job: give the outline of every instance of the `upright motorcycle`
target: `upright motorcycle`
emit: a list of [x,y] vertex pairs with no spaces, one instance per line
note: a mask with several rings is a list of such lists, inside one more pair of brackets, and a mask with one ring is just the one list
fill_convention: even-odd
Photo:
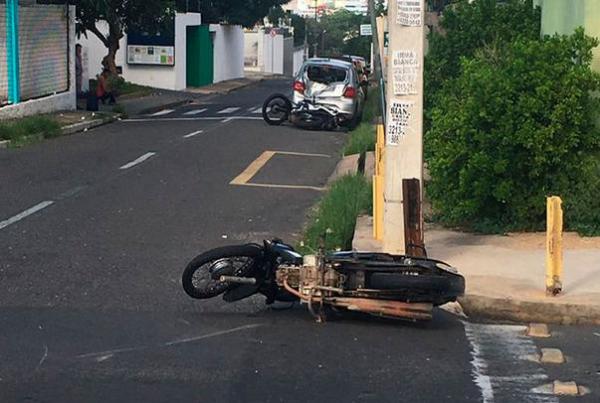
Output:
[[203,299],[215,297],[222,294],[225,301],[233,302],[258,294],[264,294],[267,305],[279,301],[299,301],[305,304],[318,321],[324,321],[328,308],[358,311],[379,316],[416,320],[429,320],[432,316],[432,308],[457,299],[465,290],[465,280],[455,269],[441,261],[420,257],[374,253],[341,252],[303,256],[288,245],[279,240],[271,240],[258,244],[233,245],[210,250],[194,258],[183,271],[182,282],[184,290],[192,298]]

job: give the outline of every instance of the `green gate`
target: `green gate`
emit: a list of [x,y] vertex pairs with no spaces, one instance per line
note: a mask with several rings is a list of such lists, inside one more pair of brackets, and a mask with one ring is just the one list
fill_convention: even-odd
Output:
[[213,46],[208,25],[203,25],[199,26],[187,26],[187,64],[186,68],[187,84],[188,87],[199,87],[213,83]]

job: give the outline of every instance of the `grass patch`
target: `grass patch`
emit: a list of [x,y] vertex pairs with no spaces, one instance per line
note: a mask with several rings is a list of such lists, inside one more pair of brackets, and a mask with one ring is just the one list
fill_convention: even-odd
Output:
[[319,247],[321,238],[325,235],[325,250],[347,249],[351,248],[357,216],[364,212],[370,211],[372,207],[372,184],[360,175],[345,176],[334,182],[327,193],[323,197],[317,206],[305,233],[303,241],[299,249],[304,253],[314,253]]
[[32,143],[45,138],[52,138],[61,135],[61,127],[57,120],[48,116],[32,116],[20,119],[10,120],[0,122],[0,139],[5,140],[11,140],[11,147],[17,147]]
[[378,85],[374,85],[369,88],[368,94],[368,98],[365,104],[363,112],[363,122],[369,123],[373,123],[376,118],[381,116],[382,112],[380,103],[381,99],[380,89]]
[[[121,77],[109,79],[108,86],[114,93],[118,97],[122,96],[133,97],[140,97],[152,94],[156,89],[151,87],[139,85],[126,81]],[[90,79],[90,89],[94,94],[96,91],[97,83],[97,79]]]
[[343,155],[345,156],[355,154],[361,154],[366,152],[375,150],[376,138],[376,128],[372,123],[366,122],[367,123],[362,123],[354,130],[349,135],[348,140],[343,150]]
[[376,138],[376,128],[374,122],[377,117],[381,116],[380,99],[381,94],[380,94],[378,86],[372,86],[369,90],[369,96],[364,106],[362,122],[358,127],[349,133],[349,137],[346,145],[343,150],[343,155],[345,156],[355,154],[363,154],[366,152],[375,150]]

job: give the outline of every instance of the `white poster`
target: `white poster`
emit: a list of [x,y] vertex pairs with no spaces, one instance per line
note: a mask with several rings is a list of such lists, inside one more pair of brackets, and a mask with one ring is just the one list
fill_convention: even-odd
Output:
[[406,136],[408,133],[409,125],[413,116],[414,102],[401,101],[403,102],[394,101],[391,106],[390,115],[388,121],[388,130],[386,135],[387,139],[387,145],[395,146],[399,144],[401,137]]
[[175,64],[174,59],[174,46],[159,46],[137,45],[127,45],[127,60],[128,64],[164,65],[172,66]]
[[410,95],[418,93],[417,83],[420,72],[420,67],[417,52],[410,50],[401,50],[393,52],[392,65],[394,95]]
[[417,27],[422,25],[422,9],[420,0],[397,0],[398,7],[397,14],[397,23],[404,26]]

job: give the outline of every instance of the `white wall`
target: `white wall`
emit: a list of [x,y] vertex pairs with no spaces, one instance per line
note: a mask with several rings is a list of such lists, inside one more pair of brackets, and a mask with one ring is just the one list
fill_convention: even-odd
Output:
[[14,105],[8,105],[0,108],[0,119],[17,118],[36,114],[53,112],[63,110],[76,110],[76,83],[75,60],[75,7],[70,5],[69,10],[69,63],[69,90],[66,92],[37,99],[27,101]]
[[295,77],[298,72],[304,61],[305,55],[305,51],[304,47],[300,47],[295,49],[293,55],[293,74]]
[[210,31],[214,33],[213,41],[214,57],[214,83],[227,80],[244,77],[244,57],[245,51],[244,46],[244,34],[242,26],[210,24]]
[[[201,25],[201,15],[197,13],[177,13],[175,19],[175,66],[130,65],[126,64],[127,37],[122,38],[120,42],[120,48],[116,56],[116,64],[123,67],[123,78],[133,83],[164,89],[181,90],[187,88],[186,59],[186,51],[187,41],[186,26]],[[88,38],[82,36],[78,41],[84,48],[88,48],[89,72],[89,78],[94,78],[102,70],[101,61],[107,52],[106,48],[94,34],[88,32]],[[96,25],[102,33],[108,33],[108,27],[103,21]]]
[[278,35],[274,36],[268,35],[264,35],[264,73],[283,74],[284,72],[284,35]]

